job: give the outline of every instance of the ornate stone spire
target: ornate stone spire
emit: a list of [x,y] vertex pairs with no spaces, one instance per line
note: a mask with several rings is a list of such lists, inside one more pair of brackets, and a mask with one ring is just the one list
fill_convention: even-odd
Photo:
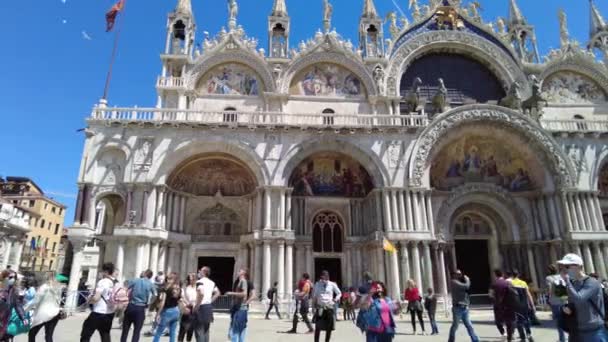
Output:
[[364,4],[363,11],[362,15],[363,17],[374,18],[378,16],[376,8],[373,0],[364,0]]
[[526,20],[518,6],[516,2],[516,0],[510,0],[509,11],[509,24],[512,26],[517,25],[526,24]]
[[590,38],[592,39],[597,33],[608,29],[608,28],[604,19],[597,8],[592,0],[590,0]]
[[567,16],[564,10],[560,9],[558,12],[559,23],[560,27],[560,43],[561,47],[564,47],[568,45],[570,41],[569,33],[567,25]]
[[287,7],[285,1],[286,0],[274,0],[273,10],[272,11],[271,16],[281,17],[288,16]]
[[191,0],[178,0],[178,1],[175,12],[178,13],[187,15],[191,15],[192,13],[192,11]]

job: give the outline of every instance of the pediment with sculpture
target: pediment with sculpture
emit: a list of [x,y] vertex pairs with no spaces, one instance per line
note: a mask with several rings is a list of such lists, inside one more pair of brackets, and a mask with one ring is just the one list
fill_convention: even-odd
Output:
[[363,83],[359,77],[349,70],[339,65],[330,63],[319,63],[308,67],[298,73],[292,82],[289,91],[291,95],[329,97],[362,98],[366,96],[366,91]]
[[568,104],[592,104],[605,103],[607,98],[605,92],[598,83],[589,77],[582,74],[571,71],[559,71],[547,77],[543,82],[542,90],[547,101],[551,103]]

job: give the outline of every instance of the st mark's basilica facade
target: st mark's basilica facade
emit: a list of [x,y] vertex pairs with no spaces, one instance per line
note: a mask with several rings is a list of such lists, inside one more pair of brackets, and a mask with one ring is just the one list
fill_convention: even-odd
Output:
[[[85,271],[92,280],[100,263],[115,262],[121,279],[137,276],[144,270],[185,273],[209,264],[222,291],[227,291],[238,267],[249,267],[255,287],[263,294],[277,280],[280,294],[287,299],[302,272],[314,274],[325,268],[342,287],[359,284],[364,270],[385,281],[391,293],[401,293],[406,279],[414,279],[422,288],[433,287],[441,294],[447,293],[450,269],[461,268],[473,279],[473,293],[487,293],[491,268],[518,269],[536,284],[543,284],[546,266],[567,251],[583,256],[587,270],[608,276],[608,219],[608,70],[601,60],[608,47],[608,25],[591,2],[589,41],[581,45],[569,38],[565,13],[559,13],[561,47],[540,58],[534,30],[514,0],[510,0],[508,17],[492,23],[481,18],[476,2],[470,5],[456,0],[435,0],[423,5],[413,1],[410,21],[391,12],[386,16],[377,12],[373,0],[361,0],[358,43],[345,40],[332,28],[332,6],[326,0],[318,18],[322,27],[310,40],[290,45],[290,18],[285,0],[275,0],[268,19],[269,46],[263,50],[238,22],[238,3],[228,0],[227,26],[215,36],[206,35],[198,47],[195,42],[195,20],[189,0],[180,0],[167,21],[166,47],[162,56],[162,72],[156,84],[158,99],[155,108],[118,108],[101,101],[90,115],[78,181],[79,191],[74,225],[68,230],[72,248],[70,290],[74,290]],[[382,247],[384,237],[398,250],[389,254]]]

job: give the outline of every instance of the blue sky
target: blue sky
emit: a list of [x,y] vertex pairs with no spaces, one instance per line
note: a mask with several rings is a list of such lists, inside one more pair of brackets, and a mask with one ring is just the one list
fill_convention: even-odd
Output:
[[[75,130],[85,127],[85,118],[102,94],[114,35],[105,33],[104,13],[113,5],[113,0],[2,0],[0,5],[4,18],[4,27],[10,28],[3,37],[5,47],[0,55],[0,64],[4,66],[4,75],[0,84],[2,131],[0,138],[3,154],[0,160],[0,176],[18,175],[32,178],[51,196],[70,207],[66,217],[66,226],[73,222],[77,175],[83,146],[83,135]],[[161,69],[159,55],[163,49],[166,35],[166,14],[175,7],[176,0],[127,0],[125,12],[121,20],[122,34],[109,97],[110,105],[150,107],[155,105],[155,80]],[[581,42],[587,42],[589,27],[589,5],[587,0],[519,0],[520,7],[530,22],[536,27],[540,51],[544,56],[550,48],[559,46],[557,10],[564,7],[568,15],[570,35]],[[322,0],[286,0],[292,23],[291,45],[296,46],[299,41],[312,37],[321,24]],[[240,0],[239,24],[243,25],[250,36],[259,38],[260,46],[266,48],[267,43],[266,22],[273,0]],[[192,0],[198,28],[197,42],[202,39],[204,30],[214,34],[226,23],[226,0]],[[358,22],[364,0],[333,0],[334,10],[333,24],[341,35],[356,42]],[[506,16],[508,12],[508,0],[479,0],[484,8],[482,15],[486,21],[493,21],[499,16]],[[383,15],[396,8],[391,0],[376,0],[377,9]],[[608,18],[608,0],[595,0],[598,7]],[[406,0],[394,0],[408,13]]]

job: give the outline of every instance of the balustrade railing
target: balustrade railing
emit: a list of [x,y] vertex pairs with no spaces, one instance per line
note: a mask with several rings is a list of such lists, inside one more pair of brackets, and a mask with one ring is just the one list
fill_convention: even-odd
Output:
[[157,87],[183,87],[185,84],[184,78],[178,77],[174,77],[170,76],[168,77],[164,77],[160,76],[157,80]]
[[303,128],[366,128],[389,127],[425,127],[429,121],[426,115],[383,115],[361,114],[299,114],[270,112],[206,111],[171,109],[125,108],[94,108],[90,119],[114,122],[142,122],[167,123],[184,123],[214,125],[243,126],[289,126]]
[[580,120],[572,119],[568,120],[548,119],[544,119],[540,121],[543,128],[549,131],[560,132],[569,132],[592,133],[608,133],[608,120]]

